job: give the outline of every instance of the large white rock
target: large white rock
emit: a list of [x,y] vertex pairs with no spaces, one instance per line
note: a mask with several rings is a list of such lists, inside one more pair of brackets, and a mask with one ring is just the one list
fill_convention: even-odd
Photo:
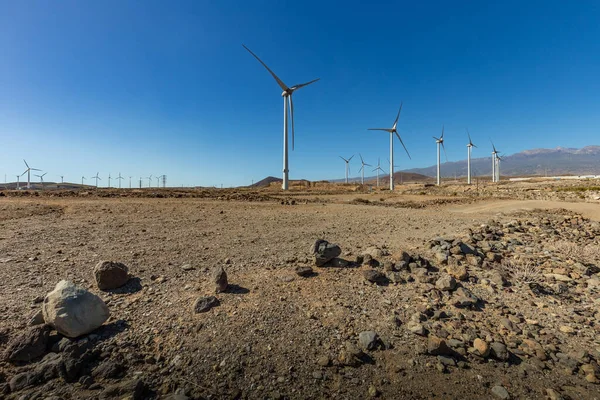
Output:
[[102,325],[109,318],[109,309],[101,298],[83,288],[76,285],[70,281],[62,280],[56,286],[54,290],[46,295],[42,307],[43,316],[46,323],[52,326],[61,334],[68,337],[73,338],[89,333]]

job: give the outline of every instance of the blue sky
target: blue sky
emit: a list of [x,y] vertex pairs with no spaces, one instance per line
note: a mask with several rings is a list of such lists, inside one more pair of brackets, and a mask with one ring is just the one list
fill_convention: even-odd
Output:
[[[360,153],[371,165],[388,157],[390,141],[384,132],[368,132],[366,128],[391,126],[401,100],[405,103],[398,126],[413,160],[396,147],[396,163],[403,169],[435,164],[435,136],[445,124],[448,159],[466,159],[466,126],[478,146],[473,157],[489,156],[489,137],[505,155],[536,147],[579,147],[598,143],[600,92],[600,3],[592,1],[417,2],[241,1],[14,1],[0,0],[0,180],[5,173],[13,177],[24,170],[22,159],[47,172],[46,180],[78,181],[99,171],[105,185],[108,173],[134,177],[167,174],[169,185],[242,185],[269,175],[282,176],[282,92],[266,70],[241,45],[246,44],[290,86],[320,77],[320,81],[295,93],[296,147],[290,154],[290,178],[321,179],[344,177],[344,162],[338,158]],[[352,175],[357,175],[359,162],[352,164]]]

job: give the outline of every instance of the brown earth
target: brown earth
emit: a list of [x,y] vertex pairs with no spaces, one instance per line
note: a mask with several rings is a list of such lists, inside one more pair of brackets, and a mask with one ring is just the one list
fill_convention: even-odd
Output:
[[[331,398],[492,399],[494,386],[503,386],[513,398],[545,399],[551,389],[564,398],[600,398],[600,386],[587,376],[590,369],[598,378],[600,295],[587,281],[598,279],[597,271],[585,276],[567,270],[567,295],[539,295],[483,252],[483,264],[466,267],[471,277],[460,284],[479,298],[478,306],[466,309],[452,306],[453,294],[435,289],[435,280],[451,265],[437,259],[431,240],[437,238],[467,238],[482,229],[500,230],[524,243],[496,251],[499,259],[528,254],[544,260],[552,276],[575,263],[546,245],[549,240],[581,246],[599,245],[595,235],[575,236],[567,226],[577,223],[580,232],[596,232],[600,205],[590,197],[573,203],[554,199],[555,190],[547,190],[548,200],[521,200],[533,187],[519,182],[512,187],[483,185],[475,191],[455,184],[439,188],[411,185],[398,186],[396,193],[346,185],[300,188],[285,194],[272,187],[261,190],[117,190],[7,193],[0,201],[0,356],[10,340],[25,330],[30,316],[39,308],[39,302],[62,279],[68,279],[101,296],[109,306],[111,317],[93,336],[95,351],[79,373],[86,377],[107,360],[123,366],[123,372],[115,377],[95,378],[96,384],[68,383],[61,376],[11,392],[8,383],[17,374],[33,370],[40,361],[17,365],[0,360],[0,397],[13,398],[101,398],[124,397],[109,390],[113,385],[142,379],[146,398],[164,398],[177,392],[193,398]],[[399,269],[398,281],[379,285],[364,280],[363,272],[371,269],[359,257],[375,248],[382,273],[385,265],[400,265],[403,251],[430,261],[425,281],[413,268]],[[110,292],[99,291],[94,281],[93,267],[102,259],[126,263],[133,278],[126,287]],[[319,237],[338,244],[349,266],[316,268],[309,248]],[[230,289],[216,295],[220,304],[206,313],[195,314],[192,309],[198,296],[215,295],[210,271],[222,265],[229,276]],[[512,355],[504,361],[472,353],[474,335],[486,341],[504,341]],[[344,362],[347,347],[359,346],[358,336],[361,331],[375,331],[381,339],[379,349],[365,350],[355,364]],[[449,356],[458,367],[426,350],[432,337],[465,342],[462,350]],[[430,337],[416,335],[408,328],[416,313],[425,317]],[[543,346],[542,355],[523,352],[523,342],[534,339]],[[306,278],[295,275],[298,266],[313,266],[314,274]],[[506,285],[489,283],[499,270],[508,279]],[[507,333],[501,325],[507,318],[513,321],[515,331]],[[447,312],[448,319],[433,320],[434,310]],[[549,290],[561,282],[547,277],[543,282]],[[567,325],[575,329],[564,333],[558,328]],[[548,217],[553,230],[543,231]],[[520,221],[517,228],[510,228],[514,220]]]

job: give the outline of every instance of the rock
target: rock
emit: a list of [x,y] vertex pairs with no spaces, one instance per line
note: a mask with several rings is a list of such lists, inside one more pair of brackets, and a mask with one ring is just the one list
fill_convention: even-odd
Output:
[[448,260],[448,256],[446,252],[444,251],[439,251],[435,253],[435,257],[438,263],[443,264],[445,264]]
[[120,377],[124,373],[125,369],[123,365],[110,359],[104,359],[92,372],[92,377],[96,380],[111,379]]
[[207,296],[205,297],[201,297],[197,299],[194,303],[193,307],[194,313],[201,313],[209,311],[212,308],[219,305],[220,303],[218,299],[214,296]]
[[192,265],[188,264],[185,264],[180,267],[183,271],[190,271],[195,269]]
[[469,291],[463,287],[459,287],[454,293],[453,299],[453,304],[458,307],[474,307],[478,302],[480,300]]
[[30,328],[26,331],[13,338],[7,345],[4,358],[9,361],[14,362],[28,362],[45,354],[47,347],[49,335],[51,328],[47,325],[38,325]]
[[422,336],[426,336],[427,332],[423,326],[423,325],[415,321],[410,320],[406,325],[406,327],[411,333]]
[[503,343],[497,342],[492,342],[490,345],[490,352],[491,356],[499,360],[503,361],[507,361],[509,358],[509,353],[507,347]]
[[312,245],[311,252],[313,255],[316,267],[320,267],[322,266],[331,260],[337,257],[341,254],[341,249],[338,245],[330,243],[323,239],[319,239]]
[[42,311],[41,309],[37,311],[32,315],[28,322],[28,326],[34,326],[44,324],[44,320]]
[[222,266],[218,266],[213,270],[212,275],[212,280],[215,285],[215,293],[219,293],[223,292],[227,289],[228,285],[227,274]]
[[448,266],[446,270],[449,275],[460,281],[464,281],[469,277],[466,267],[462,265],[453,264],[453,265]]
[[455,289],[456,287],[456,282],[455,278],[450,275],[444,275],[437,280],[435,285],[437,289],[444,291],[451,291]]
[[378,341],[378,336],[376,332],[372,331],[364,331],[359,333],[359,342],[362,348],[366,350],[373,350],[377,347]]
[[331,361],[330,360],[329,356],[322,356],[318,358],[317,363],[320,366],[325,367],[329,366]]
[[144,399],[145,392],[147,391],[147,386],[142,380],[138,379],[127,381],[123,381],[106,387],[104,391],[101,394],[100,398],[119,398],[135,400],[140,400]]
[[373,385],[370,385],[368,389],[368,393],[369,397],[374,398],[374,397],[378,397],[380,394],[379,390]]
[[338,355],[338,362],[342,365],[353,367],[359,367],[362,363],[362,358],[365,354],[363,352],[350,342],[346,342],[345,347]]
[[561,396],[558,392],[551,388],[547,388],[546,391],[549,400],[564,400],[563,396]]
[[497,398],[504,400],[506,400],[510,399],[510,396],[507,390],[502,386],[497,385],[493,387],[492,387],[491,391],[493,395]]
[[337,257],[329,261],[330,266],[336,268],[344,268],[348,267],[350,263],[348,261],[341,258],[337,258]]
[[447,356],[453,354],[452,350],[449,348],[444,340],[436,336],[428,336],[427,343],[427,352],[431,355],[440,356]]
[[296,274],[302,277],[308,277],[312,275],[313,274],[313,270],[311,267],[305,266],[300,266],[295,269]]
[[16,375],[9,381],[9,387],[12,392],[16,392],[21,390],[29,386],[35,385],[39,382],[39,378],[36,374],[31,371],[27,372],[23,372]]
[[564,333],[570,334],[574,334],[575,332],[574,328],[573,328],[569,326],[563,325],[559,327],[559,330]]
[[109,311],[104,301],[94,294],[66,280],[63,280],[58,283],[53,291],[47,294],[42,305],[42,310],[45,322],[53,327],[62,335],[73,338],[89,333],[101,326],[109,318]]
[[94,274],[97,285],[100,290],[109,290],[118,288],[124,285],[128,282],[129,278],[128,270],[127,266],[119,262],[107,261],[101,261],[94,267]]
[[484,357],[484,358],[488,356],[490,352],[490,348],[488,344],[483,340],[479,338],[476,338],[473,343],[473,346],[476,352],[479,356]]
[[384,284],[388,281],[387,280],[386,276],[382,273],[378,271],[372,269],[368,269],[363,272],[363,276],[367,281],[378,284]]

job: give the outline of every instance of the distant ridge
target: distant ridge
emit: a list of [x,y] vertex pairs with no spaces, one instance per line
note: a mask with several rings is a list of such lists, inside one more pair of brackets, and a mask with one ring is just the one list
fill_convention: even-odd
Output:
[[[600,146],[590,145],[580,149],[560,147],[549,149],[542,148],[527,150],[511,155],[502,156],[500,171],[503,176],[534,176],[577,175],[600,174]],[[443,177],[467,176],[467,164],[466,159],[460,161],[443,163],[441,168]],[[473,174],[477,176],[486,175],[491,175],[491,154],[486,154],[486,157],[472,159]],[[434,178],[436,174],[436,165],[427,167],[410,169],[406,171],[425,175]],[[491,152],[483,148],[474,149],[474,156]]]
[[282,182],[282,178],[278,178],[271,176],[269,176],[249,186],[252,187],[266,187],[271,185],[271,183],[276,182]]

